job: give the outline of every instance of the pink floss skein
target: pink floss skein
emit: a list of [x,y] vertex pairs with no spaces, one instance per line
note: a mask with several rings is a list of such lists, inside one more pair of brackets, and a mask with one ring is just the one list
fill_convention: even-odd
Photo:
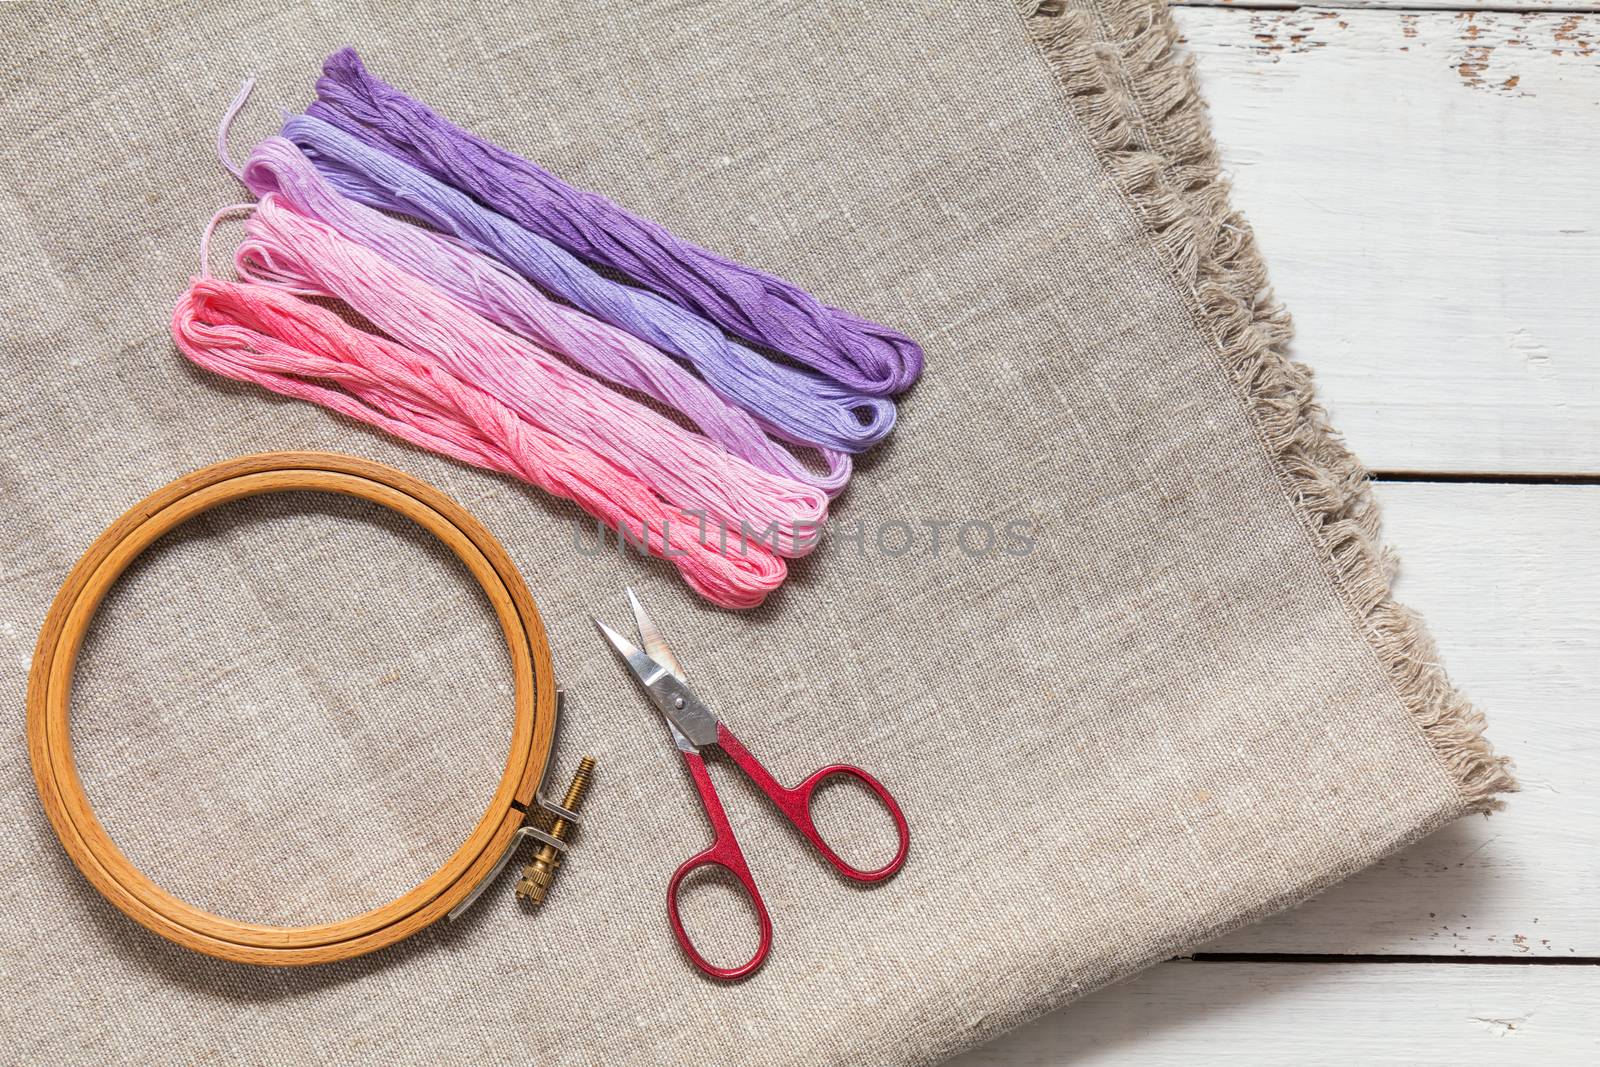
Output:
[[462,462],[510,474],[551,494],[577,503],[583,510],[675,566],[694,590],[720,607],[753,608],[784,581],[786,564],[761,546],[731,536],[725,551],[703,541],[696,520],[664,503],[648,485],[599,456],[527,422],[493,396],[399,344],[358,330],[333,313],[272,286],[196,277],[173,311],[172,332],[178,346],[194,363],[225,376],[320,405]]
[[779,442],[773,440],[752,415],[717,394],[695,374],[646,341],[572,307],[552,301],[519,274],[460,241],[385,214],[349,198],[333,187],[295,143],[276,135],[257,143],[239,175],[256,196],[275,194],[298,213],[324,223],[418,277],[493,322],[571,360],[598,377],[642,393],[687,415],[711,439],[762,470],[822,488],[831,495],[842,489],[850,474],[849,456],[824,451],[830,469],[820,473],[811,470]]
[[247,279],[341,300],[395,340],[436,359],[457,376],[492,393],[528,421],[608,459],[654,488],[661,496],[691,514],[703,514],[748,538],[763,540],[779,555],[799,556],[815,548],[829,499],[821,489],[762,471],[612,389],[566,366],[548,351],[489,322],[427,284],[325,224],[298,214],[269,193],[246,222],[247,239],[236,250],[238,272]]

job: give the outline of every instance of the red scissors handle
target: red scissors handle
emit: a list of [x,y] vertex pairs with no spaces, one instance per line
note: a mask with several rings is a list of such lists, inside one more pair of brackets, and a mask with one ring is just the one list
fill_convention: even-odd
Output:
[[[689,858],[678,867],[668,884],[667,899],[669,918],[675,936],[680,946],[696,967],[710,976],[725,980],[735,980],[747,977],[759,969],[769,953],[772,939],[772,925],[765,906],[701,756],[694,752],[683,752],[714,833],[714,841],[709,848]],[[731,873],[748,895],[759,922],[759,944],[754,954],[742,965],[724,968],[711,963],[698,952],[685,929],[679,911],[678,893],[682,881],[695,870],[709,866],[721,867]]]
[[[785,816],[818,850],[837,871],[854,880],[867,883],[883,881],[898,872],[904,864],[909,850],[909,827],[898,803],[879,781],[861,768],[845,764],[835,764],[821,768],[792,789],[782,786],[724,725],[718,723],[718,743],[764,793],[775,803]],[[869,789],[885,807],[895,823],[897,836],[897,847],[893,858],[882,867],[872,870],[860,870],[839,857],[818,832],[811,814],[811,806],[814,795],[824,782],[837,777],[854,778]]]
[[[743,979],[758,970],[770,953],[773,925],[701,756],[695,752],[683,752],[715,835],[711,846],[680,864],[668,884],[667,897],[669,917],[676,939],[695,966],[708,975],[725,980]],[[886,880],[903,868],[909,849],[909,827],[897,801],[877,779],[858,767],[838,763],[819,769],[793,789],[782,786],[724,725],[718,724],[718,744],[838,872],[856,881],[870,883]],[[707,866],[721,867],[734,876],[749,897],[759,922],[759,945],[747,962],[734,967],[720,967],[703,958],[691,941],[680,916],[678,894],[682,882],[691,872]],[[873,870],[859,870],[840,857],[820,835],[810,813],[814,795],[825,781],[840,776],[853,778],[867,787],[887,809],[896,826],[898,848],[888,864]]]

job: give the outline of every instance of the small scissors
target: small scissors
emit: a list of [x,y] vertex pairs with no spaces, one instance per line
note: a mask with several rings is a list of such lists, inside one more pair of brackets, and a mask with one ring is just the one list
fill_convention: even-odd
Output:
[[[764,962],[771,947],[772,929],[766,908],[702,759],[701,748],[718,744],[838,872],[856,881],[867,883],[884,881],[902,869],[909,849],[909,826],[897,802],[879,781],[860,768],[842,763],[822,767],[792,789],[782,787],[686,685],[680,666],[630,588],[628,595],[644,650],[639,649],[596,618],[595,622],[666,719],[676,745],[688,765],[715,836],[711,846],[680,864],[667,885],[668,915],[678,944],[696,967],[712,977],[733,981],[753,974]],[[681,883],[689,873],[706,866],[722,867],[735,877],[751,899],[759,922],[760,942],[753,956],[741,965],[724,969],[711,963],[698,952],[686,932],[679,913],[678,894]],[[898,838],[896,854],[886,865],[875,870],[859,870],[840,858],[818,833],[810,812],[812,798],[824,781],[844,775],[860,781],[882,802],[895,822]]]

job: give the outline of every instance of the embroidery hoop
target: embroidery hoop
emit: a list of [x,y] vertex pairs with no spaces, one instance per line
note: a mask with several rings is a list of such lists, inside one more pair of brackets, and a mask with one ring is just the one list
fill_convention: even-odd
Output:
[[[559,707],[548,641],[537,609],[513,562],[495,538],[461,506],[423,482],[382,464],[330,453],[276,451],[220,462],[179,478],[134,506],[96,539],[68,575],[51,606],[36,645],[27,694],[27,738],[39,797],[60,841],[77,867],[106,899],[143,926],[177,944],[225,960],[258,965],[305,965],[343,960],[391,945],[448,914],[460,914],[508,860],[522,836],[541,836],[524,824],[533,805],[550,806],[537,794],[554,742]],[[348,919],[305,927],[274,927],[229,920],[185,903],[156,885],[121,853],[93,813],[74,765],[69,726],[72,674],[84,635],[107,591],[133,560],[159,537],[190,518],[223,504],[261,494],[297,490],[329,492],[366,499],[400,513],[432,533],[462,561],[488,597],[503,630],[513,669],[515,714],[506,768],[483,817],[441,868],[396,900]]]

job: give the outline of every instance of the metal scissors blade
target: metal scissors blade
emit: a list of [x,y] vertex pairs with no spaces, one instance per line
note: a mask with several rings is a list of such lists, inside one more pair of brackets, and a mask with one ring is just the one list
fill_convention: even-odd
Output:
[[718,724],[716,718],[683,680],[681,668],[630,588],[628,593],[642,641],[649,651],[642,651],[596,617],[595,623],[667,720],[678,748],[686,752],[696,752],[700,747],[718,743]]
[[648,688],[664,674],[670,674],[666,667],[657,662],[599,619],[595,617],[593,621],[627,665],[637,679]]
[[687,682],[683,670],[653,622],[646,613],[632,588],[627,586],[625,591],[633,613],[637,629],[646,654],[666,669],[680,681]]

